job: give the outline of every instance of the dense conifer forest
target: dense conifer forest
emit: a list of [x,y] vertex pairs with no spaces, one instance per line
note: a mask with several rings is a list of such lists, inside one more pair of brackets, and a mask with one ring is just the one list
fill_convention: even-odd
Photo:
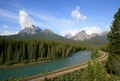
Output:
[[9,65],[19,63],[24,63],[33,62],[42,61],[55,59],[67,57],[67,56],[71,55],[71,54],[81,50],[85,50],[85,48],[84,47],[80,47],[79,45],[70,44],[70,43],[61,42],[53,41],[37,40],[20,40],[10,39],[6,39],[1,37],[0,40],[0,65],[5,65],[3,64]]

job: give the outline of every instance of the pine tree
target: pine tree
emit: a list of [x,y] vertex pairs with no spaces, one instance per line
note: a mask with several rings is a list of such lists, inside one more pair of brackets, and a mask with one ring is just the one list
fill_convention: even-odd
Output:
[[117,69],[120,67],[120,7],[118,11],[114,16],[114,19],[112,25],[111,26],[111,30],[108,35],[109,45],[108,50],[110,55],[109,55],[108,70],[113,73],[113,72],[119,74],[120,74],[120,70]]

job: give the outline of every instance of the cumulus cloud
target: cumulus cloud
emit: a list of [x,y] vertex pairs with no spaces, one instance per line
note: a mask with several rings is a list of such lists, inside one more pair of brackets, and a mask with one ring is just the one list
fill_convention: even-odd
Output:
[[100,27],[93,26],[91,27],[84,27],[80,30],[85,30],[87,34],[97,33],[101,33],[102,31]]
[[36,24],[34,22],[25,11],[21,10],[19,12],[19,21],[22,29],[26,28],[27,27],[31,27],[31,26]]
[[75,29],[71,30],[73,29],[69,30],[65,30],[60,33],[62,34],[60,35],[65,36],[69,34],[72,36],[74,36],[79,32],[84,30],[86,33],[90,35],[90,34],[95,33],[101,33],[102,31],[103,30],[99,27],[93,26],[91,27],[83,27],[80,29]]
[[86,19],[87,17],[83,15],[81,15],[80,11],[80,7],[78,7],[80,6],[76,7],[76,9],[71,12],[71,16],[74,18],[76,19],[74,20],[81,21],[82,21]]
[[74,29],[72,30],[66,30],[61,32],[61,35],[64,36],[70,34],[72,36],[73,36],[79,32],[79,30],[78,29]]
[[14,32],[6,30],[2,32],[1,35],[7,35],[5,36],[16,34],[19,32]]

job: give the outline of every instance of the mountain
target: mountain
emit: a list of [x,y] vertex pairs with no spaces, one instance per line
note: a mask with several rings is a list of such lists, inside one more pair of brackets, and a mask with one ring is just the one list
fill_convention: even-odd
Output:
[[94,37],[93,37],[90,39],[85,40],[82,42],[87,43],[97,45],[103,45],[107,44],[108,40],[107,39],[107,35],[101,35],[103,36],[98,35]]
[[17,34],[22,35],[28,35],[37,34],[42,30],[40,28],[35,26],[35,25],[30,26],[32,27],[24,27],[26,28],[22,30]]
[[48,34],[54,34],[51,30],[47,29],[44,30],[40,32],[42,32]]
[[108,32],[109,31],[105,30],[103,32],[98,35],[103,36],[104,36],[108,34]]
[[72,39],[77,40],[78,40],[82,41],[86,39],[90,39],[90,36],[84,31],[80,31],[82,32],[78,32],[76,35],[72,37]]
[[32,27],[28,27],[22,30],[17,34],[8,36],[1,36],[5,38],[18,39],[31,40],[33,39],[38,40],[70,40],[66,38],[59,35],[58,35],[50,30],[49,29],[41,30],[40,28],[36,27],[33,25]]
[[43,40],[41,39],[48,40],[69,40],[67,39],[66,38],[59,35],[58,35],[50,30],[48,29],[44,29],[46,30],[43,30],[37,34],[31,36],[35,39],[38,39]]
[[82,32],[78,32],[76,35],[72,36],[71,34],[68,34],[64,37],[71,39],[79,41],[81,41],[93,39],[97,37],[102,37],[102,35],[104,39],[106,37],[107,39],[107,36],[106,36],[108,32],[109,31],[102,31],[104,32],[97,34],[99,33],[94,33],[90,35],[89,35],[84,31],[80,31]]
[[77,42],[81,43],[81,45],[90,46],[99,46],[107,44],[108,40],[107,39],[107,35],[108,31],[104,31],[100,33],[93,33],[90,35],[85,32],[86,31],[83,31],[79,32],[73,36],[70,34],[68,34],[65,36],[66,38],[75,40]]
[[95,44],[100,44],[98,45],[103,44],[107,43],[107,33],[109,32],[105,31],[104,31],[101,33],[100,34],[94,33],[90,35],[89,35],[84,31],[79,32],[74,36],[73,36],[70,34],[69,34],[64,37],[63,37],[59,35],[58,35],[50,30],[48,29],[42,30],[38,27],[37,27],[34,25],[30,26],[32,27],[26,27],[17,34],[8,36],[1,36],[5,38],[17,39],[32,40],[32,39],[39,40],[55,40],[70,41],[75,41],[73,40],[78,41],[86,45],[87,44],[92,44],[90,45]]
[[89,35],[90,39],[97,36],[99,34],[95,33],[91,33],[93,34]]
[[[79,42],[83,45],[96,45],[94,46],[100,45],[104,45],[108,42],[107,37],[107,35],[108,31],[104,31],[100,33],[94,33],[90,35],[89,35],[84,31],[80,31],[82,32],[78,32],[76,35],[72,36],[70,36],[72,37],[68,39],[72,39]],[[69,37],[69,34],[68,35]],[[66,34],[66,36],[67,36],[67,35]]]
[[72,38],[72,35],[70,34],[68,34],[63,37],[70,39]]

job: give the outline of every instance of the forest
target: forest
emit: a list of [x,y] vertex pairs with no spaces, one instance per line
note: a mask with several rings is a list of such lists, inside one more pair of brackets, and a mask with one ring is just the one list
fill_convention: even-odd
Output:
[[[89,61],[88,66],[88,67],[84,69],[81,69],[72,73],[65,74],[54,78],[53,79],[49,79],[45,78],[45,81],[119,81],[120,79],[120,8],[119,8],[117,13],[114,15],[114,19],[112,24],[111,26],[111,30],[108,34],[108,36],[107,36],[109,41],[107,47],[101,50],[107,51],[105,52],[108,52],[109,56],[107,60],[101,63],[96,62],[96,60],[92,65]],[[95,50],[93,50],[93,53],[91,57],[93,59],[97,58],[99,55],[98,56],[98,52],[95,48]]]
[[85,50],[87,48],[81,47],[81,46],[68,43],[63,42],[53,41],[37,40],[20,40],[10,39],[6,39],[1,37],[0,40],[0,65],[9,65],[19,63],[24,63],[33,62],[42,61],[55,59],[67,57],[67,56],[71,55],[71,54],[81,50]]
[[[68,56],[75,52],[82,50],[86,50],[87,48],[79,46],[81,45],[72,44],[64,42],[53,41],[35,40],[28,40],[30,41],[24,40],[17,40],[0,38],[0,64],[2,65],[6,64],[8,65],[16,63],[24,63],[38,61],[50,59],[54,59],[63,58]],[[45,78],[45,81],[118,81],[120,80],[119,76],[120,78],[120,8],[119,8],[117,13],[114,15],[114,19],[112,24],[111,26],[111,30],[108,34],[108,45],[104,50],[108,52],[109,56],[107,60],[104,62],[100,63],[96,60],[92,63],[89,62],[87,68],[81,69],[71,73],[66,74],[50,79]],[[91,57],[93,59],[99,57],[97,48],[94,51],[93,49],[93,53]],[[13,78],[11,81],[15,81]]]

